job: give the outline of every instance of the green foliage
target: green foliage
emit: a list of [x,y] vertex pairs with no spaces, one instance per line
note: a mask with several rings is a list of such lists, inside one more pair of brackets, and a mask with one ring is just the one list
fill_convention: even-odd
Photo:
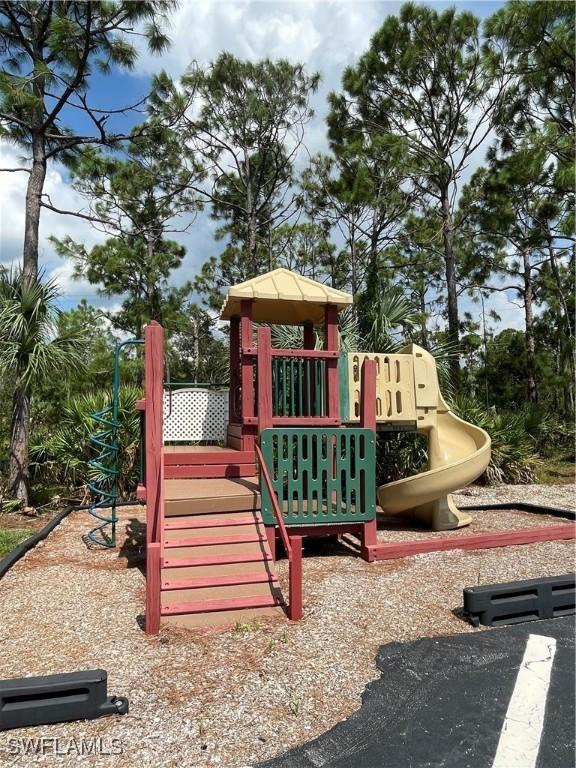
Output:
[[[74,261],[74,277],[99,286],[103,295],[124,297],[121,310],[108,316],[114,326],[139,338],[145,323],[155,319],[170,330],[180,325],[182,316],[179,308],[192,291],[189,282],[178,288],[168,286],[168,280],[172,272],[180,267],[186,252],[183,246],[167,238],[167,234],[177,230],[179,217],[186,215],[193,216],[201,205],[191,187],[200,177],[202,171],[192,159],[188,167],[183,165],[182,158],[186,151],[175,133],[158,124],[135,127],[125,157],[88,148],[75,163],[72,172],[72,186],[88,201],[94,225],[111,236],[103,243],[87,249],[67,236],[61,240],[51,238],[58,252]],[[180,225],[180,229],[187,230],[189,223]]]
[[162,29],[166,13],[176,4],[171,0],[143,0],[137,3],[130,2],[71,3],[42,0],[40,2],[4,3],[0,7],[0,36],[3,42],[2,56],[3,66],[0,76],[0,135],[29,147],[34,132],[41,128],[41,135],[50,155],[66,153],[83,143],[67,125],[65,108],[69,103],[84,111],[94,124],[95,134],[105,130],[105,120],[88,111],[85,99],[90,78],[94,70],[107,74],[115,66],[133,70],[138,54],[129,39],[142,31],[151,50],[159,53],[167,47],[168,39]]
[[196,289],[214,309],[221,303],[219,292],[222,287],[253,277],[270,266],[269,244],[271,233],[293,213],[290,203],[295,194],[290,185],[294,160],[302,141],[304,126],[313,114],[308,101],[318,85],[319,75],[306,73],[303,66],[283,60],[241,61],[226,51],[204,69],[194,65],[189,68],[177,88],[164,72],[156,78],[152,110],[157,119],[177,125],[179,134],[202,160],[207,170],[207,183],[196,188],[212,205],[212,216],[224,222],[217,233],[218,238],[228,237],[229,241],[221,257],[211,259],[204,266],[195,283]]
[[55,280],[40,281],[30,285],[24,281],[20,270],[12,270],[0,277],[0,369],[5,376],[15,376],[15,386],[29,387],[33,381],[55,376],[65,376],[69,368],[82,365],[84,358],[85,335],[75,328],[58,333],[58,323],[61,313],[56,304],[60,293]]
[[[340,349],[344,352],[350,352],[365,348],[365,343],[360,335],[357,317],[354,308],[350,307],[343,310],[339,315]],[[272,343],[273,347],[284,349],[294,349],[303,348],[304,339],[302,326],[274,325],[272,329]],[[323,334],[315,330],[315,349],[322,349],[324,341]]]
[[534,482],[536,477],[535,473],[539,463],[534,442],[526,427],[526,413],[521,411],[496,411],[495,407],[486,408],[470,398],[460,396],[453,401],[452,405],[459,416],[469,422],[484,429],[490,436],[492,442],[491,451],[491,461],[484,478],[490,483],[503,483],[522,484]]
[[[104,391],[89,391],[71,398],[62,407],[59,422],[51,434],[44,437],[41,443],[32,446],[31,451],[35,483],[58,483],[70,493],[77,492],[84,487],[87,479],[95,474],[87,462],[97,455],[97,450],[88,440],[99,428],[90,415],[109,404],[109,394]],[[140,441],[140,426],[139,413],[135,408],[135,402],[141,395],[141,389],[132,385],[120,386],[119,397],[119,417],[118,438],[120,443],[119,458],[119,492],[121,497],[128,498],[134,493],[138,478],[138,449]]]

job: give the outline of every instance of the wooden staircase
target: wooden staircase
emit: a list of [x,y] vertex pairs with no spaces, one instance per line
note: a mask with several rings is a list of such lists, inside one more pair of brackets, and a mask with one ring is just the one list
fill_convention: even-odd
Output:
[[[164,515],[162,522],[160,588],[160,615],[162,624],[192,628],[234,624],[263,616],[282,614],[282,599],[264,526],[261,519],[258,480],[254,475],[254,458],[229,449],[206,451],[165,450]],[[181,463],[186,456],[197,458],[211,453],[219,456],[211,463]],[[250,477],[235,476],[237,472],[245,472],[248,465],[253,470]],[[227,454],[233,454],[231,462]]]
[[213,445],[193,445],[189,446],[167,445],[164,448],[165,479],[186,478],[213,478],[254,476],[256,472],[254,451],[244,451]]

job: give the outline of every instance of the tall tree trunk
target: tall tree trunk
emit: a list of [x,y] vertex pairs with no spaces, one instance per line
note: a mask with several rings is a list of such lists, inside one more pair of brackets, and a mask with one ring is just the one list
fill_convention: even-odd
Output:
[[197,319],[194,317],[190,317],[190,322],[192,334],[191,369],[192,382],[197,382],[198,378],[199,360],[199,327]]
[[36,282],[38,271],[39,228],[42,196],[46,173],[46,155],[43,135],[38,133],[33,135],[32,142],[32,165],[27,187],[25,209],[25,224],[23,254],[23,279],[26,284],[30,285]]
[[[448,196],[448,190],[444,189],[441,193],[441,207],[445,271],[447,293],[448,339],[458,348],[459,342],[459,317],[456,278],[456,267],[454,253],[454,230],[453,219]],[[460,378],[460,367],[459,356],[450,359],[451,380],[457,392],[459,388]]]
[[563,385],[563,399],[565,416],[574,411],[574,373],[575,369],[574,352],[574,337],[570,314],[554,250],[552,236],[548,233],[548,253],[550,266],[558,296],[560,310],[557,314],[558,318],[558,326],[560,357],[560,368]]
[[428,349],[428,336],[426,315],[425,292],[425,288],[419,292],[419,309],[421,317],[420,336],[420,341],[421,345],[424,349]]
[[13,394],[10,443],[9,470],[8,486],[10,495],[15,498],[21,499],[26,507],[29,503],[29,393],[22,381],[21,375],[23,366],[19,366],[17,381]]
[[[25,207],[25,225],[23,251],[23,267],[22,278],[24,285],[32,285],[37,281],[38,273],[39,230],[42,195],[46,174],[46,155],[44,138],[40,131],[34,131],[32,137],[32,165],[28,180]],[[13,394],[13,405],[11,427],[9,457],[9,491],[16,498],[22,499],[25,505],[29,505],[29,446],[30,424],[30,394],[29,387],[25,387],[21,381],[22,370],[19,369],[15,388]]]
[[533,305],[533,288],[529,253],[525,250],[522,254],[524,290],[525,324],[525,343],[527,362],[527,393],[528,401],[534,403],[538,401],[538,395],[535,374],[535,343],[533,327],[534,322]]

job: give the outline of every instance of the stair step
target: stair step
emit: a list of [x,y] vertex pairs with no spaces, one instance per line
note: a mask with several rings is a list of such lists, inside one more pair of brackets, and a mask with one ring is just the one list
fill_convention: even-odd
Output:
[[259,521],[254,514],[250,515],[241,515],[222,517],[215,514],[208,514],[204,516],[200,516],[165,519],[164,524],[165,531],[176,530],[211,528],[233,526],[241,526],[252,525]]
[[216,543],[195,545],[192,552],[188,543],[184,546],[178,545],[169,548],[169,556],[174,559],[185,558],[190,556],[199,557],[205,556],[239,554],[253,554],[261,557],[263,551],[268,551],[267,541],[262,540],[248,542]]
[[236,586],[248,584],[266,583],[273,584],[277,583],[277,579],[275,575],[264,571],[260,572],[254,571],[255,572],[230,574],[211,576],[200,578],[166,579],[162,580],[161,585],[162,590],[202,589],[207,587],[230,586]]
[[164,462],[166,466],[173,465],[212,465],[232,464],[236,465],[249,464],[255,465],[255,451],[240,451],[230,448],[221,448],[214,446],[164,446]]
[[162,565],[163,568],[172,568],[211,565],[268,561],[272,560],[272,555],[268,552],[249,552],[245,553],[235,553],[192,557],[190,556],[179,558],[163,558]]
[[165,499],[165,516],[202,515],[209,513],[217,513],[251,512],[260,509],[260,501],[258,477],[246,478],[200,479],[174,480],[166,479],[164,483]]
[[208,464],[204,465],[192,464],[166,465],[164,469],[164,475],[166,479],[192,479],[250,477],[254,476],[255,470],[255,464],[241,464],[228,463],[224,464]]
[[176,579],[182,580],[205,579],[211,579],[223,576],[240,578],[244,575],[258,572],[262,574],[263,578],[267,578],[274,565],[269,561],[261,559],[259,561],[228,563],[221,563],[202,565],[196,565],[191,567],[183,566],[178,566],[176,571],[174,568],[162,568],[161,573],[161,581],[170,581]]
[[182,539],[177,539],[170,541],[165,541],[164,548],[188,547],[213,546],[232,544],[252,543],[256,542],[261,543],[267,542],[267,538],[262,536],[256,531],[244,533],[227,536],[212,536]]
[[280,599],[270,595],[262,595],[264,596],[230,598],[228,599],[220,599],[178,603],[162,607],[161,615],[190,614],[204,613],[237,609],[269,607],[282,605]]
[[272,584],[264,582],[239,585],[213,585],[201,588],[170,590],[161,590],[161,608],[167,608],[172,605],[176,604],[180,605],[184,603],[202,603],[206,601],[229,599],[248,599],[256,597],[273,597],[281,600],[281,592],[278,584]]

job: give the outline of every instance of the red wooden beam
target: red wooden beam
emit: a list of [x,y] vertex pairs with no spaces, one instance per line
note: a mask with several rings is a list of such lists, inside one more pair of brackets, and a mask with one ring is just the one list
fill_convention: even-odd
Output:
[[161,470],[162,466],[163,424],[163,382],[164,378],[163,349],[163,328],[155,320],[145,327],[144,333],[145,345],[145,378],[144,382],[145,398],[145,429],[146,475],[145,479],[147,510],[147,544],[160,541],[160,514],[162,490]]
[[325,307],[324,319],[325,325],[325,329],[324,348],[327,350],[339,350],[338,312],[337,307],[332,304],[327,304]]
[[199,578],[169,579],[162,582],[162,590],[196,589],[207,588],[218,586],[233,586],[258,583],[265,583],[274,584],[276,580],[275,574],[264,571],[256,571],[249,573],[245,573],[227,574],[219,576],[211,575],[207,577]]
[[177,603],[162,607],[162,615],[186,614],[212,612],[248,608],[271,607],[281,604],[280,598],[273,595],[262,595],[264,596],[246,597],[240,597],[224,599],[200,600],[193,602]]
[[273,426],[298,427],[331,426],[336,426],[340,424],[340,418],[322,417],[273,417]]
[[221,464],[225,463],[238,464],[249,463],[255,460],[255,451],[238,451],[233,449],[220,451],[198,451],[188,452],[183,449],[182,451],[165,452],[164,457],[165,465],[192,465]]
[[[240,413],[242,418],[255,416],[254,405],[254,390],[253,361],[242,356],[241,363],[241,396]],[[253,342],[252,337],[253,330],[252,319],[252,300],[241,300],[241,307],[240,332],[240,340],[241,348],[252,346]],[[244,440],[244,430],[242,436],[243,444],[243,448],[248,447]]]
[[272,360],[271,329],[268,327],[260,327],[258,330],[258,352],[257,365],[258,397],[258,431],[261,432],[266,429],[272,427],[272,419],[273,415],[272,402]]
[[209,565],[234,564],[239,563],[268,561],[272,560],[271,554],[267,552],[258,552],[254,553],[243,553],[225,554],[197,557],[192,556],[184,558],[164,558],[162,562],[162,567],[167,568],[191,567]]
[[[331,418],[339,419],[339,389],[338,366],[338,358],[327,360],[327,415]],[[328,304],[325,308],[325,334],[324,345],[326,350],[339,352],[338,311],[336,305]]]
[[576,538],[576,525],[571,523],[554,526],[546,526],[481,534],[456,536],[442,538],[393,543],[383,543],[371,548],[375,560],[395,559],[416,554],[457,549],[473,549],[493,548],[534,543],[543,541],[570,540]]
[[148,634],[156,634],[159,632],[160,620],[160,576],[161,572],[160,563],[161,558],[160,554],[161,546],[159,542],[153,542],[147,545],[146,574],[146,597],[145,620],[145,632]]
[[288,615],[291,621],[298,621],[302,619],[303,613],[302,563],[302,536],[289,534],[292,554],[289,571],[289,597]]
[[366,358],[362,364],[361,375],[360,400],[360,424],[362,428],[376,430],[376,377],[377,373],[375,360]]
[[[336,359],[340,357],[340,352],[336,350],[294,349],[273,348],[271,352],[272,357],[290,357],[308,359]],[[242,350],[242,356],[252,357],[256,356],[258,351],[256,347],[251,347]]]
[[211,465],[169,465],[165,467],[165,478],[170,479],[216,478],[239,477],[252,477],[255,473],[255,463],[248,464],[233,464]]
[[[275,416],[272,419],[272,426],[299,427],[330,426],[338,426],[341,422],[339,418],[323,417],[293,417],[285,416],[281,417]],[[252,425],[257,423],[257,417],[252,417],[247,419],[243,419],[243,424]]]
[[257,520],[254,514],[248,515],[243,515],[237,514],[230,517],[215,517],[211,514],[199,515],[187,516],[183,518],[167,518],[164,525],[166,531],[191,529],[195,530],[207,528],[253,526]]
[[230,378],[229,401],[229,421],[234,422],[238,420],[239,414],[237,413],[238,407],[238,401],[237,397],[240,384],[240,317],[232,317],[230,321],[230,337],[229,341],[230,347]]
[[303,345],[305,350],[313,350],[315,346],[315,341],[314,326],[312,322],[308,321],[304,323]]
[[221,544],[262,543],[266,540],[264,535],[262,535],[257,531],[252,530],[244,533],[234,534],[227,536],[210,536],[176,539],[170,541],[165,543],[165,549],[184,547],[188,547],[192,548],[202,546],[213,546]]

